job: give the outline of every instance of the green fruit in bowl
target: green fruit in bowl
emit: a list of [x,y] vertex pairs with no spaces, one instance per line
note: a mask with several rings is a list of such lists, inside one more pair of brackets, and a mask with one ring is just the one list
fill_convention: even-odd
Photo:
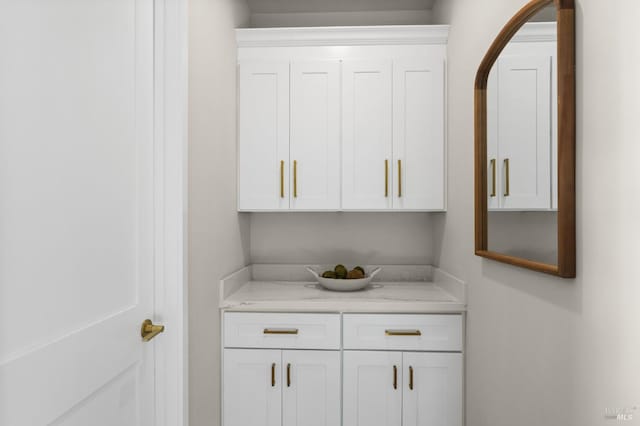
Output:
[[360,266],[357,266],[353,269],[356,270],[357,270],[361,272],[363,276],[363,278],[366,274],[364,269]]
[[340,279],[346,279],[348,272],[347,268],[343,265],[341,264],[337,264],[334,270],[335,272],[335,278]]
[[333,271],[325,271],[322,275],[323,278],[327,278],[334,279],[336,278],[336,273]]
[[360,279],[365,278],[365,276],[363,272],[360,271],[362,270],[356,269],[353,270],[348,272],[347,279]]

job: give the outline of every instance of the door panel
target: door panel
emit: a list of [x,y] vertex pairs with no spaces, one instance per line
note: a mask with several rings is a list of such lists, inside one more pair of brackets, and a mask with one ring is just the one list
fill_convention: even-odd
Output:
[[403,426],[462,426],[462,353],[416,353],[404,352],[403,356],[403,375],[404,379],[403,396]]
[[315,61],[313,62],[294,62],[291,66],[291,139],[290,147],[291,171],[290,181],[292,186],[290,192],[291,208],[303,210],[339,210],[340,203],[340,61]]
[[[398,352],[368,351],[344,351],[343,356],[343,426],[400,426],[402,419],[402,353]],[[394,365],[397,380],[394,387]]]
[[393,201],[393,209],[444,210],[444,109],[444,58],[433,57],[398,60],[394,61],[393,70],[394,87],[393,92],[393,117],[394,121],[393,168],[394,172]]
[[[551,57],[535,55],[500,58],[498,62],[498,143],[500,154],[499,169],[502,175],[501,200],[501,207],[507,209],[551,209],[551,92]],[[507,192],[507,178],[509,183]]]
[[299,350],[297,351],[283,351],[282,372],[283,394],[283,426],[335,426],[341,423],[341,408],[340,351],[307,351]]
[[[153,282],[153,4],[151,0],[78,1],[63,0],[55,2],[39,0],[28,2],[0,2],[0,48],[5,66],[0,67],[0,294],[0,425],[76,424],[89,411],[95,419],[118,418],[119,425],[153,425],[153,344],[143,345],[139,333],[141,321],[152,314]],[[134,416],[123,404],[133,403]]]
[[[343,62],[343,173],[343,183],[342,206],[344,210],[377,209],[391,208],[393,183],[392,164],[392,95],[391,62],[383,60],[371,61],[350,61]],[[388,178],[385,180],[385,161]]]
[[223,421],[224,426],[281,426],[282,393],[282,376],[281,367],[282,355],[280,350],[234,349],[224,349],[224,364]]
[[240,97],[239,126],[239,210],[273,210],[289,208],[289,96],[289,62],[254,61],[241,64],[240,69],[239,87]]

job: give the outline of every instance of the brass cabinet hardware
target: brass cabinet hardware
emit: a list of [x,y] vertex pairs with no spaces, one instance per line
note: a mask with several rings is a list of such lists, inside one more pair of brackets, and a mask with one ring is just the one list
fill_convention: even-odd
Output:
[[492,188],[491,192],[490,197],[495,197],[496,195],[496,159],[491,159],[490,161],[492,173]]
[[388,161],[389,160],[385,159],[385,197],[388,197],[388,177],[389,179],[388,172]]
[[390,336],[421,336],[421,331],[416,329],[417,330],[394,330],[388,329],[386,330],[385,331],[385,335]]
[[284,328],[266,328],[263,330],[263,334],[280,334],[293,335],[297,335],[299,331],[297,328],[290,328],[292,329]]
[[397,389],[397,367],[395,364],[393,367],[393,372],[394,376],[393,381],[393,388],[396,389]]
[[504,162],[505,174],[506,178],[505,183],[505,187],[504,196],[509,196],[510,194],[510,178],[509,159],[505,157]]
[[289,362],[287,365],[287,387],[290,387],[291,383],[291,365]]
[[276,383],[275,372],[276,367],[276,363],[272,363],[271,368],[271,386],[274,387],[275,387]]
[[402,197],[402,164],[400,158],[398,161],[398,197]]
[[409,366],[409,389],[412,390],[414,389],[414,376],[413,367],[411,366]]
[[144,342],[148,342],[156,336],[161,333],[165,330],[165,325],[154,325],[150,319],[147,319],[143,321],[141,328],[141,336]]
[[284,161],[281,161],[280,164],[280,197],[283,198],[284,198]]
[[293,163],[294,173],[293,179],[294,189],[294,198],[298,197],[297,196],[297,162],[295,159]]

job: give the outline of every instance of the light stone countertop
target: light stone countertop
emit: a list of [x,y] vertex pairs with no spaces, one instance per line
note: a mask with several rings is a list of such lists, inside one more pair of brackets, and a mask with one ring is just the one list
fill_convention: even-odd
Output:
[[250,265],[223,279],[220,288],[220,308],[226,311],[297,312],[356,312],[379,313],[457,313],[466,311],[465,283],[437,268],[427,265],[395,266],[384,266],[380,276],[366,289],[354,292],[334,292],[323,289],[314,281],[302,265]]

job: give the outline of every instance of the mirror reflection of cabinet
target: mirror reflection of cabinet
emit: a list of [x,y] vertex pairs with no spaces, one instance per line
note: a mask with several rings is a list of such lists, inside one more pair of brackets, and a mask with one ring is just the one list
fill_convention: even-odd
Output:
[[489,198],[488,203],[489,210],[548,210],[557,208],[557,170],[553,165],[557,148],[557,72],[556,22],[532,22],[524,25],[505,48],[491,70],[487,90],[487,149]]

